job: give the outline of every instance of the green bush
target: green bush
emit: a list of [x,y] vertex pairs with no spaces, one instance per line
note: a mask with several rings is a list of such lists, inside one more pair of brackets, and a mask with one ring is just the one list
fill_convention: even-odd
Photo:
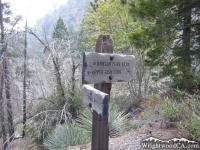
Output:
[[166,99],[163,102],[161,106],[161,110],[163,111],[165,116],[167,120],[171,121],[176,122],[176,124],[183,127],[187,130],[189,134],[189,138],[193,140],[197,140],[199,138],[200,134],[200,106],[199,95],[194,94],[192,95],[184,91],[178,90],[180,89],[175,89],[175,91],[174,95],[176,100]]
[[169,122],[173,121],[177,121],[178,120],[180,116],[179,115],[179,109],[176,102],[171,102],[173,101],[167,98],[165,100],[164,98],[163,104],[161,106],[161,111],[164,111],[165,119],[171,121]]
[[188,129],[189,131],[189,137],[193,140],[197,140],[200,136],[200,119],[194,118],[191,120],[191,123]]
[[175,88],[173,95],[174,93],[174,98],[175,96],[176,100],[180,102],[181,101],[185,99],[188,95],[189,94],[185,91],[181,90],[177,88],[176,90]]

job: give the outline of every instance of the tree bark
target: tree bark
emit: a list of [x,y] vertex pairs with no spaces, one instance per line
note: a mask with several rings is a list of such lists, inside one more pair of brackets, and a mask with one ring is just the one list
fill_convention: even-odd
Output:
[[36,35],[33,31],[29,30],[29,33],[33,35],[36,39],[38,39],[39,42],[45,47],[44,50],[45,51],[48,49],[50,52],[52,59],[53,63],[56,76],[57,88],[58,91],[60,91],[62,96],[64,97],[65,93],[64,95],[64,91],[61,80],[60,68],[58,60],[58,58],[54,57],[54,56],[51,49],[50,48],[48,44],[48,46]]
[[26,67],[27,61],[27,22],[26,20],[25,31],[25,36],[24,51],[24,71],[23,86],[23,126],[22,137],[26,136],[25,135],[26,127],[26,118],[27,120],[26,115],[26,98],[27,100],[26,95],[26,86],[27,70],[27,65]]
[[[5,77],[5,90],[6,94],[7,106],[8,124],[8,128],[9,136],[10,143],[13,140],[14,136],[14,132],[13,117],[12,107],[11,96],[11,77],[12,77],[8,67],[9,65],[7,60],[5,58],[5,71],[4,69]],[[5,56],[6,58],[6,55]]]
[[0,109],[1,123],[1,127],[3,140],[3,144],[2,149],[4,150],[6,149],[8,144],[7,143],[7,137],[5,121],[4,114],[5,116],[4,107],[4,100],[3,95],[4,79],[4,70],[5,64],[4,66],[5,59],[4,52],[5,54],[4,39],[4,32],[3,19],[3,15],[2,8],[3,8],[1,0],[0,1],[0,17],[1,33],[1,44],[3,47],[1,50],[0,60],[1,64],[0,69]]
[[9,140],[11,141],[13,140],[14,134],[13,117],[12,109],[11,96],[11,72],[9,70],[9,64],[7,60],[7,43],[5,41],[4,25],[3,22],[3,12],[2,7],[3,9],[2,3],[0,0],[1,9],[0,13],[1,33],[1,43],[3,47],[3,53],[4,57],[3,62],[3,70],[4,74],[3,74],[4,76],[3,81],[5,84],[5,90],[7,102],[6,101],[7,107],[8,124]]
[[57,58],[53,58],[53,56],[51,53],[52,57],[52,60],[53,62],[56,75],[57,86],[57,90],[60,92],[61,92],[62,97],[64,97],[64,91],[61,80],[60,67],[58,61],[58,59]]
[[[7,135],[6,131],[5,118],[4,105],[3,90],[4,82],[3,84],[4,79],[3,74],[3,63],[2,63],[0,67],[0,111],[1,121],[0,119],[1,125],[1,129],[3,141],[3,145],[2,149],[3,149],[5,150],[7,146]],[[2,57],[1,55],[2,59],[4,59],[3,56]],[[4,61],[0,61],[2,62]]]
[[[183,86],[185,90],[190,91],[190,83],[189,83],[191,79],[192,77],[193,79],[192,74],[194,73],[190,73],[192,61],[191,58],[190,49],[191,41],[190,43],[191,35],[191,26],[189,26],[191,23],[191,8],[188,8],[188,11],[186,12],[184,12],[183,17],[183,27],[186,27],[184,28],[183,29],[183,51],[184,51],[183,53],[182,60],[184,64],[183,79],[184,83],[183,81]],[[185,6],[186,8],[191,5],[189,4],[192,3],[188,0],[185,0]]]

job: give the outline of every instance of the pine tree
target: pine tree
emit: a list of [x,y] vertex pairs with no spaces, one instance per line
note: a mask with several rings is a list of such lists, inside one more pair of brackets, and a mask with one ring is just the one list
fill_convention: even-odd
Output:
[[64,22],[64,21],[60,16],[59,19],[58,18],[55,28],[54,26],[54,30],[52,36],[54,39],[66,39],[67,41],[67,38],[69,35],[66,25]]
[[[0,105],[1,127],[3,139],[3,144],[4,142],[2,149],[6,149],[8,144],[7,137],[7,133],[6,133],[8,130],[9,135],[9,139],[10,143],[13,139],[14,137],[14,133],[13,114],[12,105],[11,98],[12,100],[11,85],[11,76],[12,76],[10,71],[8,57],[7,58],[8,51],[6,38],[5,25],[6,23],[10,23],[10,15],[12,14],[10,10],[9,11],[10,5],[9,3],[2,3],[2,1],[0,0],[0,16],[1,36],[0,40],[1,44],[0,55],[0,79]],[[6,104],[7,116],[7,125],[6,122],[4,108],[5,107],[4,104]],[[3,96],[3,92],[5,88],[5,97]],[[6,130],[6,125],[8,129]]]
[[158,1],[146,0],[136,0],[130,4],[130,11],[133,18],[137,20],[141,24],[141,28],[137,32],[133,32],[130,37],[135,47],[141,49],[145,49],[147,57],[146,61],[146,65],[152,67],[159,66],[162,71],[153,73],[159,78],[167,77],[171,77],[173,83],[173,87],[177,87],[184,90],[190,91],[194,87],[197,82],[200,83],[200,79],[198,75],[198,70],[197,70],[199,63],[195,63],[200,61],[200,55],[198,39],[199,39],[199,31],[200,23],[198,19],[196,19],[200,17],[200,4],[198,0],[189,1],[187,0],[162,0]]

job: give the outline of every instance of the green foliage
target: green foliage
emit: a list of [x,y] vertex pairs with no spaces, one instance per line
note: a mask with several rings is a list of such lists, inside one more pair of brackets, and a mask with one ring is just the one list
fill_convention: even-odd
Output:
[[[80,42],[83,46],[83,50],[88,51],[94,51],[97,39],[100,35],[105,34],[110,35],[113,42],[114,53],[119,53],[130,54],[135,55],[136,59],[135,65],[134,67],[136,76],[134,80],[136,82],[132,84],[137,84],[136,89],[138,91],[138,97],[141,97],[143,91],[147,91],[146,89],[142,91],[142,87],[143,89],[147,82],[145,84],[143,79],[146,78],[148,81],[148,77],[147,75],[149,72],[148,68],[144,66],[144,51],[133,48],[133,43],[129,40],[130,33],[140,32],[137,28],[140,28],[139,24],[133,20],[133,19],[129,14],[129,3],[123,2],[119,0],[108,0],[104,1],[100,0],[94,4],[99,6],[94,9],[90,6],[82,21],[80,25],[80,30],[84,36],[82,41]],[[144,45],[144,42],[141,42],[141,45]]]
[[164,111],[164,112],[166,119],[170,121],[171,122],[176,121],[178,120],[180,116],[179,115],[179,110],[176,103],[169,99],[165,99],[161,107],[161,110]]
[[194,140],[198,139],[200,134],[200,118],[198,118],[198,119],[194,117],[195,118],[191,119],[191,125],[189,127],[189,137]]
[[[115,94],[115,97],[112,97],[113,101],[113,104],[114,102],[117,106],[120,112],[121,111],[128,111],[130,108],[131,107],[135,105],[137,105],[138,101],[136,98],[131,95],[127,96],[127,93],[123,91],[119,91],[121,92],[117,92],[117,94]],[[120,87],[117,88],[121,89],[121,85]]]
[[60,17],[59,16],[63,18],[64,22],[68,25],[69,22],[73,27],[73,28],[77,29],[78,27],[78,25],[82,18],[89,4],[89,1],[73,0],[69,0],[65,2],[67,3],[62,5],[61,5],[58,7],[54,7],[54,10],[50,11],[47,12],[42,18],[37,21],[37,25],[38,27],[42,27],[43,26],[47,34],[47,36],[51,36],[52,34],[52,30],[56,24],[56,20]]
[[124,5],[127,3],[127,0],[120,0],[121,4]]
[[85,130],[88,136],[91,137],[92,135],[92,117],[93,119],[92,110],[90,108],[86,107],[84,111],[82,113],[77,119],[78,120],[76,120],[81,128]]
[[65,24],[63,19],[60,17],[59,17],[57,21],[56,26],[55,26],[53,31],[52,36],[54,39],[66,39],[67,36],[68,38],[68,34],[69,34],[67,30],[67,28]]
[[133,21],[133,20],[128,14],[128,4],[122,6],[119,0],[108,0],[106,1],[97,1],[95,5],[95,6],[98,5],[99,6],[95,8],[95,12],[91,6],[88,8],[88,12],[85,15],[83,20],[81,24],[81,29],[84,33],[86,41],[82,42],[82,45],[87,49],[93,49],[95,45],[97,39],[99,35],[104,34],[109,34],[111,38],[113,41],[113,45],[116,51],[120,51],[129,52],[130,44],[128,37],[129,32],[133,30],[134,29],[136,25]]
[[66,94],[68,98],[67,99],[67,106],[69,111],[73,118],[74,119],[75,119],[79,116],[83,109],[82,95],[82,91],[81,87],[82,85],[78,83],[70,83],[70,84],[67,88]]
[[186,91],[180,90],[178,89],[179,88],[175,89],[174,93],[174,97],[179,101],[180,101],[185,98],[188,94]]
[[108,121],[109,129],[109,133],[110,137],[113,137],[121,135],[123,132],[127,130],[129,124],[128,121],[128,114],[125,115],[124,112],[119,112],[117,106],[116,106],[112,104],[110,104],[109,114]]
[[90,6],[92,7],[95,12],[98,6],[97,1],[99,0],[94,0],[94,2],[90,2]]
[[152,92],[149,96],[150,100],[156,100],[160,103],[162,100],[162,99],[159,94],[153,93]]
[[[196,35],[198,26],[188,26],[185,24],[198,23],[198,19],[195,19],[199,17],[199,12],[200,4],[196,1],[181,1],[163,0],[159,1],[145,0],[136,0],[129,3],[130,4],[129,10],[133,19],[137,21],[137,24],[139,24],[139,28],[132,32],[129,37],[133,44],[136,48],[145,50],[146,58],[146,65],[152,67],[158,66],[162,69],[156,72],[158,76],[158,78],[171,77],[173,83],[173,87],[188,91],[191,91],[195,84],[195,80],[199,78],[196,74],[197,71],[198,73],[196,61],[199,61],[199,47]],[[191,10],[195,10],[199,10],[192,13],[195,17],[191,17]]]
[[12,11],[10,9],[10,3],[6,2],[2,4],[3,12],[3,14],[4,18],[3,18],[5,23],[10,23],[11,22],[11,18],[10,18],[12,14]]
[[[109,129],[109,133],[110,137],[113,137],[118,136],[123,133],[127,129],[128,125],[128,121],[127,116],[129,115],[124,115],[124,113],[123,112],[119,112],[117,107],[113,104],[110,104],[109,111],[108,123]],[[92,111],[88,108],[86,108],[83,112],[79,117],[78,116],[77,122],[81,125],[79,126],[85,130],[86,130],[87,134],[91,137],[92,133]]]
[[72,146],[81,144],[85,142],[87,138],[86,137],[83,130],[75,125],[73,122],[72,124],[64,125],[60,125],[56,126],[56,129],[54,130],[52,134],[48,135],[44,142],[45,147],[46,147],[51,150],[58,149],[63,149],[69,147],[67,146]]
[[6,30],[10,30],[10,28],[12,32],[9,33],[15,32],[15,30],[12,29],[16,24],[21,20],[22,20],[22,16],[18,15],[13,15],[13,13],[10,7],[11,5],[11,3],[9,2],[3,2],[1,8],[2,6],[3,19],[4,27]]
[[161,106],[161,111],[163,111],[166,120],[176,123],[177,126],[180,126],[184,128],[188,131],[189,135],[189,138],[193,140],[197,140],[199,138],[200,132],[200,106],[199,95],[192,95],[184,91],[179,90],[181,89],[176,89],[175,94],[175,100],[167,99],[164,100]]

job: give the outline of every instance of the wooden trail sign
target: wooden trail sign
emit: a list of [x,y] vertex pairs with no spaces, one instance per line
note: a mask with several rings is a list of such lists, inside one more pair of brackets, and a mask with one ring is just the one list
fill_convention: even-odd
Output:
[[105,53],[85,52],[83,54],[83,68],[82,73],[83,71],[82,80],[83,84],[88,84],[105,83],[109,83],[118,82],[122,81],[127,82],[132,80],[134,75],[133,73],[134,59],[135,59],[133,55],[124,55]]
[[112,40],[111,40],[109,35],[100,35],[96,43],[96,53],[84,52],[83,57],[82,81],[83,84],[94,84],[94,88],[87,86],[83,86],[83,102],[88,106],[92,107],[93,111],[92,134],[92,150],[108,150],[109,138],[108,115],[108,103],[110,98],[110,94],[111,88],[113,82],[123,82],[121,81],[127,82],[133,80],[133,75],[134,55],[124,55],[112,54],[113,52]]
[[109,95],[102,92],[88,85],[84,85],[82,89],[83,91],[83,96],[82,94],[83,99],[83,103],[88,106],[92,108],[92,110],[96,111],[99,114],[103,116],[108,116],[108,105]]
[[[108,150],[109,140],[109,133],[108,120],[108,116],[103,117],[105,116],[100,115],[95,111],[93,111],[93,115],[92,134],[92,150]],[[95,52],[100,53],[113,53],[113,49],[112,40],[111,40],[109,35],[100,35],[97,40],[96,44],[96,48]],[[112,86],[111,83],[96,83],[98,84],[94,84],[94,88],[95,88],[105,93],[110,95],[111,87]]]

